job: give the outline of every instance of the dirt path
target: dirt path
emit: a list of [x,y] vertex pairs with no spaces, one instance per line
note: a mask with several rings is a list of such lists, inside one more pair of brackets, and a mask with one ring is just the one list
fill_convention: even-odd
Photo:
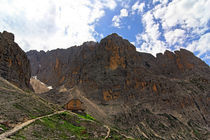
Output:
[[52,114],[47,115],[36,118],[35,119],[29,120],[23,123],[16,125],[13,129],[9,130],[4,133],[0,135],[0,140],[6,140],[7,138],[8,137],[12,135],[16,132],[23,128],[24,127],[39,119],[46,117],[49,117],[53,115],[58,114],[65,112],[65,110],[61,111],[59,111]]
[[107,130],[107,134],[105,138],[103,139],[105,140],[109,137],[110,133],[110,128],[106,125],[103,126],[106,127],[108,131]]

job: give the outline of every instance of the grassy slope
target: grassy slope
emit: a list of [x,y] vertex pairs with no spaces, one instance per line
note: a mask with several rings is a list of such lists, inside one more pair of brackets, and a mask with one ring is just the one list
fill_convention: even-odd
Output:
[[[108,131],[107,128],[95,120],[95,119],[88,115],[84,116],[78,115],[68,112],[64,112],[64,113],[54,115],[50,117],[46,117],[36,121],[18,132],[13,136],[9,137],[12,139],[20,140],[29,139],[52,139],[67,140],[72,139],[70,140],[87,139],[104,139],[106,136]],[[111,129],[109,138],[107,139],[121,140],[126,138],[113,129]]]
[[5,80],[1,78],[0,79],[0,129],[0,133],[2,133],[7,130],[13,127],[18,123],[23,122],[27,120],[41,116],[52,113],[59,108],[49,103],[34,95],[34,93],[30,92],[25,92],[11,84]]

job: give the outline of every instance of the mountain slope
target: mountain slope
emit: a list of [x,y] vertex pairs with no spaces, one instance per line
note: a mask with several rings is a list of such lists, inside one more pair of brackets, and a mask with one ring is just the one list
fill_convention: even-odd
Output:
[[10,137],[10,138],[18,140],[25,139],[58,139],[65,140],[72,139],[70,140],[87,139],[108,139],[119,140],[128,139],[124,135],[120,133],[116,130],[108,127],[108,126],[103,125],[96,121],[90,116],[85,116],[66,111],[62,113],[53,115],[51,116],[42,118],[25,127],[14,135]]
[[24,51],[22,51],[20,47],[14,41],[14,34],[4,31],[3,33],[0,33],[0,134],[5,132],[7,130],[12,128],[18,124],[28,120],[34,118],[48,114],[49,114],[59,109],[59,107],[47,102],[39,97],[35,96],[29,83],[31,74],[30,68],[30,64]]
[[31,72],[29,60],[28,60],[26,55],[24,51],[19,47],[17,43],[14,42],[14,38],[15,38],[13,34],[6,31],[2,32],[4,33],[0,33],[0,76],[14,84],[20,88],[26,90],[30,90],[32,89],[29,82],[31,76]]
[[[7,139],[8,137],[12,139],[85,139],[126,139],[127,136],[123,135],[119,131],[102,124],[97,121],[89,115],[84,113],[81,115],[70,112],[64,110],[60,111],[61,110],[60,106],[54,105],[39,97],[35,93],[31,91],[31,86],[29,85],[30,71],[29,62],[25,54],[14,41],[14,35],[5,31],[2,35],[0,32],[0,74],[4,78],[0,77],[0,139]],[[36,79],[32,79],[32,85],[34,82],[40,93],[48,87]]]
[[[210,80],[210,68],[205,63],[188,51],[183,49],[173,52],[167,51],[163,54],[157,54],[157,58],[150,54],[137,52],[134,46],[127,41],[116,34],[112,34],[101,40],[100,43],[87,42],[80,46],[77,46],[66,49],[59,49],[46,52],[31,51],[27,52],[28,57],[31,63],[32,75],[37,76],[40,80],[48,85],[53,86],[53,90],[41,95],[50,101],[63,105],[69,99],[74,98],[74,95],[78,95],[76,91],[70,89],[77,87],[82,96],[81,100],[88,99],[89,103],[86,103],[87,108],[93,116],[121,129],[125,132],[127,132],[138,138],[145,135],[150,139],[154,138],[173,139],[177,138],[184,139],[205,139],[209,132],[206,128],[209,124],[209,98],[210,88],[209,84]],[[100,116],[99,109],[106,114],[105,118]],[[89,108],[94,104],[98,108],[91,111]],[[61,88],[66,89],[61,92]],[[169,130],[173,127],[173,131]],[[151,124],[150,122],[157,122]]]
[[0,126],[1,130],[0,133],[2,133],[7,130],[12,128],[19,123],[26,121],[30,119],[49,114],[57,110],[59,108],[55,106],[34,95],[34,93],[28,92],[26,92],[13,85],[7,81],[0,77]]

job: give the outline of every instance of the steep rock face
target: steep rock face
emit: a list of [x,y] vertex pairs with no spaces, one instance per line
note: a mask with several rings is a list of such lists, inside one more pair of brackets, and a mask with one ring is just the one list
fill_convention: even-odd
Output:
[[165,53],[163,54],[157,54],[157,63],[160,67],[161,73],[162,74],[168,77],[171,77],[184,78],[187,76],[197,73],[202,75],[206,75],[204,74],[207,73],[209,74],[209,70],[207,65],[202,61],[198,58],[194,56],[194,54],[184,49],[180,49],[180,51],[175,51],[175,53],[169,51],[165,51]]
[[[173,125],[177,125],[174,129],[182,129],[183,133],[187,130],[189,123],[201,126],[207,126],[209,123],[208,113],[210,86],[209,87],[210,77],[210,67],[188,51],[183,49],[173,52],[167,51],[163,54],[157,54],[157,58],[150,54],[137,52],[134,46],[116,34],[111,34],[105,38],[99,43],[89,42],[77,47],[72,47],[68,49],[59,49],[47,52],[28,51],[27,55],[31,62],[32,74],[45,83],[55,88],[53,92],[46,93],[46,96],[50,95],[51,100],[59,100],[59,95],[64,99],[63,95],[73,94],[72,91],[56,94],[56,98],[53,98],[52,93],[56,93],[56,87],[64,86],[65,88],[70,89],[76,86],[83,91],[83,96],[95,104],[105,112],[111,124],[114,124],[123,129],[129,128],[130,132],[136,137],[140,138],[145,133],[150,133],[150,130],[144,131],[142,127],[149,128],[154,127],[145,120],[147,117],[154,121],[159,120],[160,124],[168,124],[165,120],[170,121],[170,115],[176,119]],[[154,126],[155,131],[164,138],[171,139],[173,135],[176,135],[175,131],[172,133],[165,129],[164,134],[160,132],[160,128]],[[186,138],[192,138],[195,136],[190,136],[183,134],[179,134]],[[149,115],[142,113],[145,109],[150,111]],[[183,123],[178,126],[179,121]],[[169,123],[167,127],[171,128]],[[156,137],[155,133],[151,132]],[[148,136],[148,138],[153,138]]]
[[0,76],[11,82],[17,86],[23,89],[31,89],[29,82],[30,80],[31,75],[30,68],[30,64],[28,59],[25,53],[14,41],[14,35],[11,33],[5,31],[2,33],[0,33]]

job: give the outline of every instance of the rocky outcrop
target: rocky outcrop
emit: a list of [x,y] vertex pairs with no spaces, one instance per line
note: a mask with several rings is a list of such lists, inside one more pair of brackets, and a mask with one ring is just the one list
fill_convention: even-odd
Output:
[[[137,52],[134,46],[124,39],[116,34],[111,34],[97,43],[91,42],[85,43],[80,46],[76,46],[66,49],[59,49],[46,52],[31,51],[27,52],[28,57],[31,61],[32,75],[37,76],[41,81],[54,88],[53,93],[57,93],[55,98],[54,99],[50,91],[45,95],[51,98],[50,100],[59,100],[59,95],[63,99],[63,95],[70,97],[73,91],[67,90],[58,94],[56,89],[63,85],[66,89],[70,89],[76,86],[82,91],[84,97],[98,106],[108,117],[110,124],[117,124],[121,128],[129,128],[136,137],[141,137],[137,134],[143,134],[143,128],[138,128],[144,123],[146,128],[151,126],[145,122],[147,115],[141,115],[142,110],[149,110],[153,117],[148,117],[155,120],[160,119],[161,123],[166,123],[164,117],[160,117],[161,115],[172,116],[177,119],[176,123],[181,122],[187,125],[190,121],[200,126],[207,126],[210,121],[208,117],[208,95],[210,91],[209,83],[210,81],[210,67],[198,58],[192,53],[183,49],[173,52],[167,51],[163,54],[157,54],[157,57],[147,53]],[[172,139],[172,133],[166,136],[158,132],[158,135],[161,135],[168,139]],[[182,125],[183,131],[189,126]],[[157,126],[155,131],[160,131]],[[163,133],[169,133],[167,129]],[[139,129],[142,131],[138,133]],[[134,125],[135,123],[138,127]]]
[[49,87],[45,84],[39,80],[35,77],[33,77],[30,79],[30,83],[35,93],[39,94],[42,93],[48,92],[51,88],[52,87]]
[[29,81],[31,76],[30,65],[29,61],[24,51],[19,47],[17,43],[14,42],[14,35],[11,33],[5,31],[2,33],[0,33],[0,76],[14,84],[19,87],[23,89],[31,89]]

